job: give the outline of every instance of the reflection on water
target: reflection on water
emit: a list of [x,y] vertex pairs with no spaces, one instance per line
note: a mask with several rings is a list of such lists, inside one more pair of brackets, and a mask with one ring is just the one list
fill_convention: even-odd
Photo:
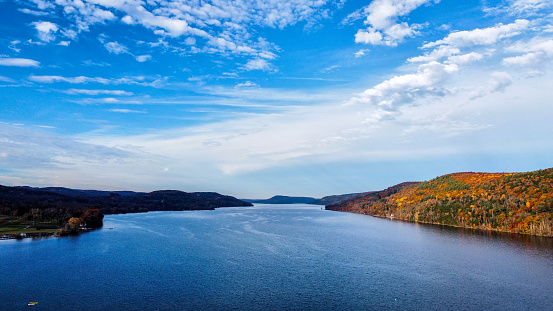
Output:
[[553,239],[393,221],[362,215],[322,210],[318,206],[302,205],[258,205],[245,208],[223,208],[213,211],[163,212],[106,216],[103,229],[72,238],[14,241],[0,241],[0,261],[5,269],[0,278],[4,292],[1,310],[26,310],[29,301],[39,301],[36,307],[48,310],[362,310],[553,310]]
[[505,243],[511,245],[516,248],[525,248],[530,251],[537,251],[545,253],[550,252],[553,256],[553,238],[549,237],[544,237],[503,232],[484,230],[478,230],[466,228],[454,227],[447,226],[426,224],[419,223],[415,223],[412,225],[424,227],[426,230],[439,232],[441,234],[445,234],[455,236],[460,239],[469,240],[478,238],[482,238],[487,242]]

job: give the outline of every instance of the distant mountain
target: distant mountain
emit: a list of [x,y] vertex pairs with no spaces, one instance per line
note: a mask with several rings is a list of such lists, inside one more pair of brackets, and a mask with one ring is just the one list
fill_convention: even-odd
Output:
[[245,199],[243,200],[251,203],[270,204],[303,204],[324,205],[337,204],[344,201],[354,199],[373,192],[365,192],[363,193],[357,193],[337,195],[326,196],[322,198],[318,199],[310,197],[295,197],[279,195],[274,196],[268,199]]
[[482,173],[466,172],[449,174],[424,182],[415,184],[399,189],[393,193],[377,197],[364,197],[325,207],[328,209],[353,212],[402,220],[488,230],[547,236],[553,236],[553,168],[525,173]]
[[320,199],[316,199],[316,200],[309,204],[326,205],[337,204],[345,201],[350,200],[366,195],[373,193],[375,191],[370,191],[372,192],[356,193],[348,194],[336,195],[326,196]]
[[293,197],[287,196],[277,195],[267,199],[245,199],[243,200],[251,203],[270,204],[315,204],[311,202],[317,201],[315,200],[317,199],[310,197]]

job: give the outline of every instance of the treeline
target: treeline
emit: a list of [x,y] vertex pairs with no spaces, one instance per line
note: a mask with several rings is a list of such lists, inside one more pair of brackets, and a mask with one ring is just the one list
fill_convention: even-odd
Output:
[[348,202],[357,208],[356,212],[382,217],[389,217],[410,221],[519,233],[546,236],[553,236],[553,168],[526,173],[475,173],[471,172],[450,174],[440,177],[402,189],[394,194],[372,202]]
[[[219,207],[244,206],[251,206],[252,204],[232,197],[210,192],[198,192],[192,193],[170,190],[155,191],[150,193],[130,192],[108,192],[84,191],[61,188],[44,188],[12,187],[0,186],[0,215],[15,217],[38,224],[55,224],[59,228],[69,232],[74,231],[77,226],[83,225],[90,228],[100,226],[96,219],[103,218],[103,214],[137,213],[137,212],[160,211],[211,210]],[[2,224],[2,218],[0,218],[0,227]]]

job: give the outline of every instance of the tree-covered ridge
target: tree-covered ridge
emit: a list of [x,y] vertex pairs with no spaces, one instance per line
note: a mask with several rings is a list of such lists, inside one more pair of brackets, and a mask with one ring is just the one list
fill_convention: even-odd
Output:
[[146,193],[123,191],[112,192],[89,190],[78,190],[63,188],[50,188],[8,187],[0,185],[0,239],[4,236],[9,237],[16,233],[23,232],[28,236],[40,236],[50,234],[58,230],[62,234],[75,233],[80,227],[93,228],[101,227],[104,214],[134,213],[156,211],[212,210],[219,207],[246,206],[253,205],[233,197],[211,192],[198,192],[190,193],[173,190],[163,190]]
[[538,235],[553,236],[553,168],[526,173],[476,173],[470,172],[449,174],[403,189],[398,192],[375,203],[362,206],[360,212],[381,217],[391,217],[404,220],[501,231]]

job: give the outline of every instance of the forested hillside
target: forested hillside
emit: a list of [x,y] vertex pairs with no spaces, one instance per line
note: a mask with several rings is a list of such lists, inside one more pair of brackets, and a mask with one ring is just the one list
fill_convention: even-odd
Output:
[[403,220],[510,232],[548,236],[553,236],[553,168],[526,173],[476,173],[470,172],[449,174],[402,189],[396,193],[377,201],[367,203],[351,202],[347,204],[358,206],[357,212],[380,217],[390,217]]
[[233,197],[211,192],[198,192],[190,193],[173,190],[163,190],[146,193],[122,191],[114,192],[87,190],[78,190],[63,188],[46,188],[12,187],[0,186],[0,237],[4,235],[8,236],[17,233],[24,233],[30,236],[37,235],[49,234],[60,229],[70,232],[75,232],[81,225],[89,228],[100,227],[104,214],[132,213],[154,211],[213,210],[218,207],[251,206],[252,204],[237,199]]
[[325,208],[329,210],[341,211],[359,213],[366,213],[366,207],[371,205],[397,192],[406,187],[409,187],[418,184],[418,182],[405,182],[398,184],[381,191],[374,191],[357,194],[351,196],[335,203],[327,205]]

